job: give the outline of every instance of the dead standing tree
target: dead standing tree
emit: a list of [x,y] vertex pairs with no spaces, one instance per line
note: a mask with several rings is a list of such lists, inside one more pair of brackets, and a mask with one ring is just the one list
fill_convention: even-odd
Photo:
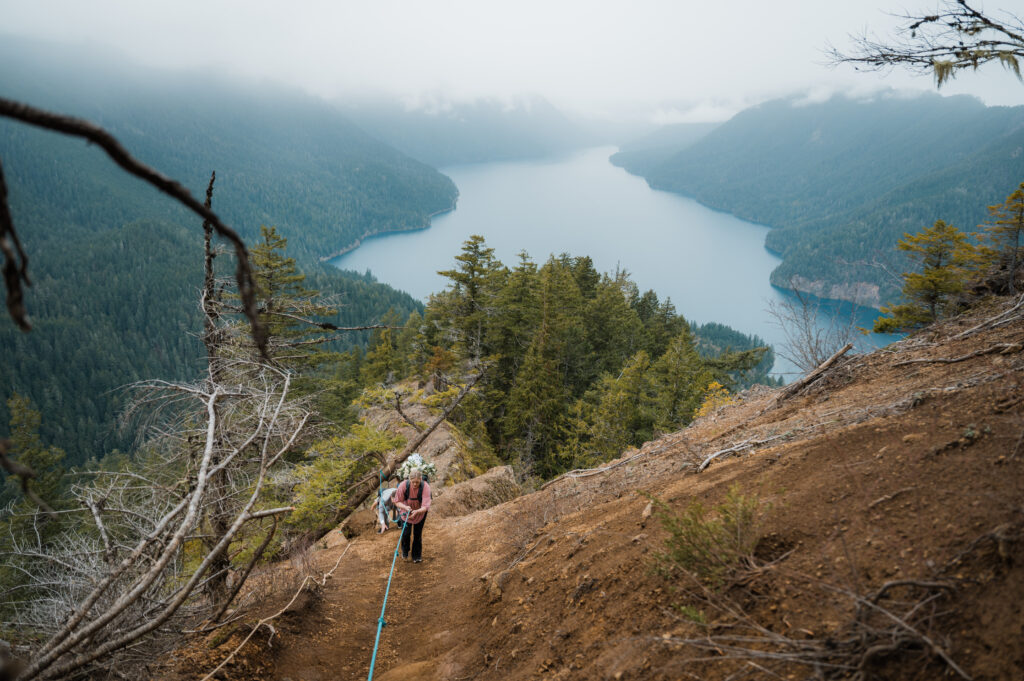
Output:
[[[202,217],[208,236],[213,231],[233,245],[237,261],[235,277],[241,302],[241,310],[248,319],[253,340],[261,357],[266,360],[267,331],[257,315],[254,281],[247,248],[237,232],[225,225],[209,206],[198,203],[182,185],[137,160],[107,131],[87,121],[50,112],[0,97],[0,115],[29,125],[81,138],[97,145],[120,167],[171,197]],[[27,332],[32,328],[24,302],[24,288],[31,285],[28,269],[28,258],[14,225],[2,163],[0,159],[0,252],[3,256],[2,274],[6,291],[6,307],[11,318],[20,329]],[[20,476],[26,493],[30,494],[27,482],[34,474],[31,470],[12,461],[6,449],[0,449],[0,465],[10,474]]]
[[[247,248],[239,234],[223,223],[208,205],[201,204],[180,184],[137,160],[107,131],[87,121],[46,111],[0,97],[0,115],[30,125],[84,139],[99,146],[118,166],[181,203],[207,221],[214,231],[233,245],[236,257],[236,280],[243,311],[249,322],[253,339],[262,356],[265,358],[266,331],[257,314],[254,281]],[[29,331],[31,327],[23,302],[24,293],[21,285],[30,285],[27,266],[28,259],[15,230],[8,203],[7,190],[0,166],[0,248],[4,256],[3,272],[7,295],[7,306],[10,316],[22,330]]]
[[833,314],[828,316],[821,311],[823,299],[800,290],[795,279],[789,281],[789,292],[792,297],[778,302],[769,300],[768,312],[783,332],[786,340],[775,349],[778,354],[804,372],[808,372],[820,365],[842,347],[848,344],[853,345],[861,334],[856,325],[856,307],[851,305],[848,315]]
[[[151,634],[183,619],[193,622],[225,607],[199,595],[219,559],[238,538],[264,520],[290,511],[291,507],[261,508],[260,503],[271,472],[305,429],[310,414],[290,399],[290,375],[279,370],[263,366],[259,379],[240,386],[215,384],[187,385],[155,381],[140,385],[146,403],[159,404],[174,413],[176,421],[149,445],[150,466],[141,470],[95,471],[90,482],[75,485],[72,491],[82,520],[49,544],[36,546],[22,540],[5,559],[31,575],[28,590],[35,596],[16,606],[16,620],[3,625],[34,633],[40,642],[26,651],[27,665],[18,680],[61,678],[100,666],[111,667],[125,650]],[[197,550],[205,530],[200,520],[212,503],[231,509],[227,528],[205,555]],[[230,483],[220,488],[211,483],[220,477]],[[189,450],[188,441],[203,443],[200,448]]]

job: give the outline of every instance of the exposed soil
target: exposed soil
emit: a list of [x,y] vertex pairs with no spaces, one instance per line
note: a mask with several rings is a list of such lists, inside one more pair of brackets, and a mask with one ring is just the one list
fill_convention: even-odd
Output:
[[[779,391],[757,390],[688,428],[631,451],[605,472],[561,479],[543,489],[483,510],[427,517],[423,564],[397,561],[374,677],[381,681],[565,679],[710,679],[834,678],[1024,680],[1024,324],[1021,319],[953,341],[952,337],[999,312],[992,307],[874,353],[844,361],[805,391],[774,406]],[[256,634],[218,678],[314,681],[366,679],[397,532],[365,532],[348,543],[337,537],[309,557],[314,573],[336,569],[330,579],[280,617]],[[665,579],[651,568],[667,534],[656,517],[645,514],[649,494],[680,510],[695,498],[710,506],[720,502],[732,486],[762,501],[765,520],[753,561],[716,592],[743,612],[740,620],[709,613],[704,623],[672,606],[702,603],[686,595],[682,579]],[[196,639],[165,666],[165,678],[200,679],[233,649],[247,630],[241,629],[228,640]],[[743,628],[738,621],[763,627],[750,649],[778,652],[781,644],[824,651],[817,665],[735,653],[725,644]],[[873,628],[890,631],[871,651],[848,652],[858,604]],[[268,595],[265,616],[287,602],[299,580],[280,576],[281,587]],[[717,459],[699,474],[696,466],[713,453],[746,442],[752,446]],[[916,359],[951,359],[983,352],[960,362],[898,364]],[[298,574],[301,566],[279,566],[278,571]],[[833,666],[844,650],[846,669]],[[925,638],[908,639],[908,628]]]

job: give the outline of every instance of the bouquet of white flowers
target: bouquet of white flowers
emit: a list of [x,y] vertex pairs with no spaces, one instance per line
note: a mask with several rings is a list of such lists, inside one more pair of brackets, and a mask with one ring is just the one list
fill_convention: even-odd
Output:
[[423,474],[426,479],[434,479],[436,475],[436,468],[433,463],[426,462],[419,453],[413,453],[402,463],[397,472],[400,479],[407,479],[413,469],[419,469]]

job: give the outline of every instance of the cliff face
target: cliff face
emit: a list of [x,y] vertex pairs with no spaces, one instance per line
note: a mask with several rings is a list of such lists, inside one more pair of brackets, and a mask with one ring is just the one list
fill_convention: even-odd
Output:
[[[427,518],[423,564],[397,563],[374,678],[383,680],[500,679],[709,679],[743,678],[1016,679],[1024,674],[1024,514],[1021,492],[1024,487],[1024,317],[1006,306],[984,309],[876,352],[843,360],[800,393],[780,401],[780,392],[757,388],[683,431],[666,435],[595,470],[570,473],[537,491],[485,509]],[[229,679],[365,679],[397,533],[362,535],[346,545],[314,550],[306,569],[334,575],[300,605],[275,620],[271,646],[265,636],[252,637],[229,669]],[[650,499],[662,500],[677,518],[697,500],[712,511],[701,527],[721,520],[730,490],[750,501],[749,548],[736,554],[718,580],[700,580],[678,569],[667,576],[654,569],[670,535]],[[163,678],[198,679],[236,648],[247,628],[233,634],[191,642],[162,673]],[[281,590],[264,604],[271,614],[292,595]]]
[[814,280],[796,275],[789,279],[786,283],[786,287],[793,288],[801,292],[809,293],[820,298],[844,301],[867,307],[877,308],[881,306],[880,287],[876,284],[865,282],[830,283],[823,280]]

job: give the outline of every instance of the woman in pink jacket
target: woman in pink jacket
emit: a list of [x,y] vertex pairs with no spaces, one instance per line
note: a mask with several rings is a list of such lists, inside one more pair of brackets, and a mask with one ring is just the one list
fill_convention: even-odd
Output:
[[423,480],[422,472],[418,469],[412,469],[408,479],[400,484],[393,496],[394,505],[404,514],[408,514],[408,520],[401,537],[401,547],[403,560],[409,558],[411,536],[411,556],[414,563],[422,562],[422,531],[431,502],[430,485]]

